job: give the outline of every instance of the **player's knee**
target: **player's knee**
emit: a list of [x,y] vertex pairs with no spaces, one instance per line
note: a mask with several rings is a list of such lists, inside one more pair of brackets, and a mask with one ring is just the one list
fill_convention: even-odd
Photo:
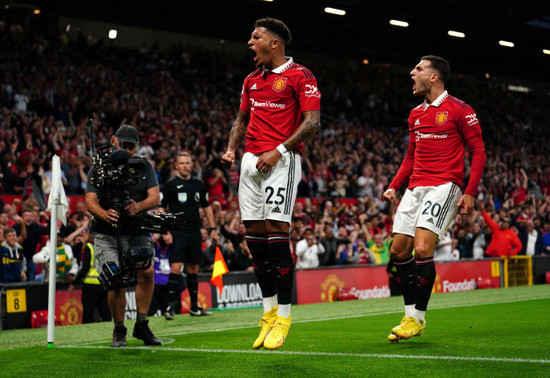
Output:
[[419,258],[428,258],[433,256],[433,249],[434,249],[429,243],[425,243],[421,241],[419,241],[419,242],[415,244],[415,256]]
[[395,261],[397,260],[398,261],[406,259],[412,256],[412,251],[411,251],[407,248],[399,248],[399,246],[395,246],[393,244],[390,250],[390,254],[391,258]]

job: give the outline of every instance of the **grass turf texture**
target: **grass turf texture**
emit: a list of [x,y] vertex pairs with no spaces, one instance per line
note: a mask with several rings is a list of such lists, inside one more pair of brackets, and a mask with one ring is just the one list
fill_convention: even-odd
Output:
[[422,337],[391,343],[385,340],[392,327],[398,324],[402,316],[402,297],[292,306],[293,321],[287,343],[277,351],[253,350],[252,345],[258,333],[262,308],[218,311],[211,317],[193,317],[177,314],[175,321],[167,321],[162,317],[150,318],[150,327],[164,343],[159,347],[144,347],[142,342],[131,337],[134,320],[125,321],[128,328],[128,346],[120,349],[110,348],[112,323],[56,327],[54,348],[46,348],[46,329],[13,330],[0,332],[0,362],[2,376],[158,376],[248,376],[252,377],[291,376],[342,376],[473,377],[548,376],[550,371],[550,284],[529,287],[481,290],[433,295],[426,318],[427,328]]

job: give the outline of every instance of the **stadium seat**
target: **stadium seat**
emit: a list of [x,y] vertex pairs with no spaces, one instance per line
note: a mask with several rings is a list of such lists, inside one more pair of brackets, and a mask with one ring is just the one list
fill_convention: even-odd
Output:
[[[32,328],[43,328],[47,327],[48,319],[48,311],[46,310],[41,310],[37,311],[33,311],[31,314],[31,324]],[[54,320],[55,326],[57,326],[61,325],[61,323],[57,318],[55,315]]]

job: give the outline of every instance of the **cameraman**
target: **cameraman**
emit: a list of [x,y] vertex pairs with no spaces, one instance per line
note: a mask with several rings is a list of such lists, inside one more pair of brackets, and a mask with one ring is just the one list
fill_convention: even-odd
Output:
[[[102,271],[104,266],[109,262],[113,262],[120,268],[118,247],[120,242],[121,251],[126,252],[137,249],[153,250],[153,246],[149,235],[136,227],[134,232],[127,230],[118,231],[116,226],[123,227],[125,222],[131,221],[132,217],[156,207],[160,201],[160,195],[158,183],[153,167],[146,159],[138,155],[134,156],[137,149],[138,135],[134,127],[127,125],[122,125],[111,138],[111,142],[117,150],[123,149],[136,159],[142,159],[145,171],[136,184],[129,187],[129,202],[120,213],[115,209],[111,208],[105,209],[99,201],[100,193],[90,182],[95,170],[95,165],[89,170],[86,194],[86,205],[95,218],[93,226],[94,236],[94,246],[98,270]],[[137,318],[133,332],[133,337],[143,340],[146,345],[161,345],[160,340],[153,334],[148,325],[147,315],[154,290],[154,278],[153,265],[146,269],[137,271],[137,284],[135,292],[137,311]],[[126,304],[126,288],[117,286],[108,290],[108,302],[114,324],[112,347],[121,347],[126,345],[126,336],[127,330],[124,324]]]

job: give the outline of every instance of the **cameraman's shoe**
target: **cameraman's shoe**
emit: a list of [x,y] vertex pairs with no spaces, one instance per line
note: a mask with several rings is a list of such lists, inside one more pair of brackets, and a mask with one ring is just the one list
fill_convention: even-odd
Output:
[[203,309],[202,307],[198,306],[195,308],[191,308],[189,312],[190,315],[193,316],[211,316],[212,314],[212,313]]
[[113,337],[111,347],[122,347],[126,345],[126,341],[127,329],[125,326],[116,326],[113,330]]
[[133,337],[142,340],[146,345],[150,346],[154,346],[161,345],[160,341],[152,332],[148,326],[148,320],[144,320],[146,321],[136,322],[133,331]]
[[174,320],[175,316],[175,311],[173,306],[169,304],[164,314],[166,320]]

